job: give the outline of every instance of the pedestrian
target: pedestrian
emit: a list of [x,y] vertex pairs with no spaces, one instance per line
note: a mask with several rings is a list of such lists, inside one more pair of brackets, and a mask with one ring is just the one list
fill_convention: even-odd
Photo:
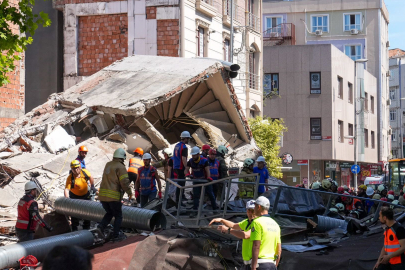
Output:
[[[257,173],[260,175],[260,179],[259,183],[264,184],[268,183],[269,175],[267,168],[265,166],[265,159],[263,156],[259,156],[257,160],[257,167],[254,167],[253,169],[253,173]],[[266,187],[263,185],[259,185],[258,190],[258,194],[259,196],[265,192],[266,191]]]
[[255,216],[254,217],[255,200],[249,200],[246,205],[246,210],[247,218],[238,223],[234,223],[230,221],[220,218],[216,218],[212,220],[209,224],[209,226],[215,223],[222,223],[223,225],[218,226],[218,230],[226,234],[226,233],[231,234],[242,240],[242,256],[244,263],[241,270],[249,269],[251,263],[252,253],[252,241],[250,240],[251,226],[253,220]]
[[281,256],[281,237],[279,225],[269,216],[268,211],[270,207],[270,202],[266,197],[261,196],[256,199],[255,204],[254,214],[257,218],[254,219],[251,226],[251,230],[250,239],[253,243],[252,248],[252,256],[251,269],[254,270],[258,269],[263,270],[277,269]]
[[201,152],[202,157],[207,158],[208,158],[209,152],[209,150],[212,148],[208,145],[206,144],[202,146],[201,150],[202,154]]
[[76,246],[56,246],[50,250],[43,262],[42,270],[73,270],[71,269],[80,270],[92,270],[92,262],[94,258],[94,255],[88,251],[80,247]]
[[20,200],[17,207],[18,213],[17,221],[15,227],[16,234],[19,240],[18,242],[22,242],[29,241],[34,239],[34,234],[38,224],[40,225],[50,232],[54,229],[46,223],[41,217],[38,210],[38,203],[34,200],[38,195],[38,188],[34,181],[30,181],[25,184],[25,194]]
[[[189,132],[187,131],[183,131],[180,136],[180,142],[176,144],[176,145],[173,152],[173,167],[174,171],[177,176],[176,180],[177,179],[185,180],[185,170],[187,163],[188,153],[188,149],[186,144],[188,144],[189,140],[191,137]],[[180,195],[180,190],[178,187],[176,190],[176,201],[178,204]],[[180,181],[176,183],[181,186],[185,186],[185,181]],[[181,206],[185,207],[185,203],[181,203]],[[184,191],[182,188],[181,192],[183,193]],[[184,198],[183,195],[182,198]]]
[[[135,196],[140,198],[141,207],[143,208],[147,203],[155,199],[157,194],[160,200],[162,197],[162,190],[160,178],[157,172],[156,168],[150,165],[151,161],[151,155],[148,153],[144,153],[143,158],[144,165],[138,169],[138,178],[135,184]],[[157,191],[156,184],[158,185],[159,191]]]
[[113,217],[115,218],[113,236],[113,242],[124,240],[127,237],[122,233],[120,233],[120,229],[122,222],[122,198],[125,191],[128,195],[130,201],[133,195],[131,189],[127,171],[124,164],[126,157],[125,149],[119,148],[113,153],[113,160],[107,163],[104,169],[99,194],[99,199],[106,213],[98,226],[103,231],[111,221]]
[[[192,157],[187,163],[185,172],[187,172],[186,177],[190,177],[194,179],[205,179],[209,181],[213,181],[210,175],[210,169],[209,164],[207,159],[201,157],[199,147],[195,146],[190,153]],[[196,212],[198,209],[200,202],[201,189],[201,185],[200,187],[193,187],[193,202],[194,200],[193,209],[194,211],[190,214],[190,218],[196,217]],[[213,210],[216,210],[216,199],[213,193],[212,189],[206,189],[206,193],[210,199]],[[191,175],[189,171],[191,167]]]
[[394,220],[394,211],[389,207],[383,206],[379,214],[379,219],[381,223],[386,225],[384,233],[384,245],[381,250],[380,255],[374,268],[378,270],[401,270],[405,269],[405,228],[399,223]]
[[[67,198],[82,200],[91,200],[89,188],[90,185],[92,191],[94,195],[97,191],[94,185],[94,180],[89,171],[85,169],[81,168],[79,160],[73,160],[71,163],[71,172],[67,178],[65,186],[64,196]],[[77,231],[79,224],[79,219],[71,216],[71,225],[72,231]],[[90,230],[90,220],[83,220],[83,230]]]
[[[210,175],[213,180],[213,181],[218,180],[220,176],[219,173],[220,163],[218,159],[216,159],[216,154],[217,154],[215,149],[210,149],[208,153],[208,162],[210,169]],[[218,184],[214,184],[206,186],[206,191],[211,193],[211,190],[216,198],[218,190],[219,189]],[[214,207],[213,205],[213,209],[217,209],[216,203]]]
[[85,161],[86,160],[84,160],[87,155],[88,151],[87,147],[83,145],[79,147],[78,151],[78,155],[76,159],[77,160],[80,162],[81,166],[81,168],[86,168]]
[[135,149],[133,153],[133,159],[132,157],[129,161],[128,174],[130,182],[132,182],[135,184],[138,174],[138,169],[143,166],[144,166],[144,161],[143,163],[142,157],[144,152],[142,148],[139,147]]
[[[242,171],[241,170],[239,181],[242,182],[256,182],[256,177],[253,176],[249,177],[243,177],[243,175],[246,175],[253,174],[253,170],[254,160],[250,158],[246,158],[244,161]],[[239,186],[239,190],[238,194],[241,199],[248,198],[253,198],[254,194],[255,186],[253,185],[240,184]]]

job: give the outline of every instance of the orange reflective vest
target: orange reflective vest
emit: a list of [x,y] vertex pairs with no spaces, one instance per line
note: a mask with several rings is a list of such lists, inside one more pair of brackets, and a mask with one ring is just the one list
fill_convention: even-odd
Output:
[[[395,232],[394,228],[391,227],[384,232],[385,237],[384,242],[384,247],[387,254],[392,254],[392,253],[397,251],[401,246]],[[399,256],[391,258],[389,262],[391,264],[398,264],[402,263],[401,255],[399,255]]]
[[144,164],[143,160],[139,157],[135,157],[130,159],[129,164],[128,172],[132,172],[133,173],[138,174],[138,168],[139,168],[145,165]]
[[354,198],[353,197],[353,201],[351,205],[346,205],[346,210],[350,211],[352,210],[356,210],[355,205],[357,202],[361,202],[361,200]]

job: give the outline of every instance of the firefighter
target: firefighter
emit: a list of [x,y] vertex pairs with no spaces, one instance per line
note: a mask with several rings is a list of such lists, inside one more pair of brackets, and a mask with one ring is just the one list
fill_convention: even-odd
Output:
[[202,151],[201,155],[205,158],[208,158],[209,152],[211,148],[209,145],[206,144],[202,146],[201,151],[202,149],[201,153]]
[[29,241],[34,239],[34,234],[38,224],[40,225],[50,232],[54,229],[45,222],[41,217],[38,211],[38,205],[35,199],[38,195],[38,186],[32,181],[30,181],[25,184],[25,194],[20,200],[18,204],[18,215],[16,225],[16,234],[20,242]]
[[[228,150],[225,146],[221,145],[219,145],[216,151],[217,152],[217,156],[216,158],[219,162],[220,163],[219,174],[219,179],[225,178],[228,177],[228,168],[225,161],[225,155],[228,154]],[[220,198],[221,197],[224,184],[222,183],[218,183],[215,188],[215,196]]]
[[79,147],[78,151],[78,155],[76,159],[76,160],[80,162],[81,168],[86,168],[85,161],[86,160],[84,160],[88,152],[88,150],[86,146],[83,145]]
[[394,212],[391,208],[384,206],[381,210],[379,214],[379,219],[381,223],[387,226],[384,232],[384,245],[381,250],[380,255],[374,268],[374,269],[381,270],[390,269],[394,270],[405,269],[405,228],[399,223],[395,221],[394,216]]
[[[156,168],[150,165],[151,161],[151,156],[148,152],[143,155],[143,160],[145,165],[138,169],[138,176],[137,180],[135,184],[135,196],[140,198],[141,207],[143,207],[149,202],[156,198],[157,192],[160,199],[162,198],[162,191],[161,182],[158,174]],[[156,188],[156,182],[159,189],[159,193]]]
[[[189,140],[191,137],[189,132],[187,131],[183,131],[180,136],[181,139],[179,143],[177,143],[174,149],[173,154],[173,167],[174,171],[177,176],[177,179],[185,179],[185,170],[187,163],[188,153],[188,149],[186,144],[188,144]],[[178,204],[180,195],[180,190],[178,187],[176,190],[176,201]],[[177,184],[181,186],[185,186],[185,181],[181,181],[177,183]],[[180,203],[182,204],[180,205],[185,207],[185,203]]]
[[[216,156],[217,154],[215,149],[210,149],[208,153],[208,161],[210,169],[210,175],[211,177],[214,181],[219,179],[219,171],[220,163],[218,159],[216,159]],[[212,191],[215,197],[218,191],[218,184],[214,184],[206,187],[207,192],[211,192]],[[213,210],[216,210],[217,208],[216,202],[215,205],[212,205]]]
[[98,227],[103,231],[111,221],[114,216],[115,220],[114,223],[113,242],[120,241],[126,238],[125,234],[120,233],[120,229],[122,221],[122,205],[121,200],[125,191],[131,200],[133,196],[127,171],[124,164],[126,157],[125,149],[119,148],[113,153],[113,160],[107,163],[104,169],[101,184],[100,183],[99,199],[106,213],[103,218]]
[[[241,176],[239,179],[240,182],[256,182],[256,177],[253,176],[249,177],[242,177],[242,175],[254,174],[253,173],[253,166],[255,162],[254,160],[250,158],[246,158],[244,161],[242,170],[240,174]],[[243,199],[246,198],[253,198],[254,196],[254,185],[245,185],[241,184],[240,186],[239,184],[239,197]]]
[[[85,169],[81,168],[79,160],[73,160],[71,163],[71,172],[67,178],[65,186],[64,196],[67,198],[83,200],[90,200],[90,192],[88,188],[88,182],[90,183],[91,189],[94,194],[97,192],[94,185],[94,180],[89,171]],[[71,223],[72,231],[77,231],[79,224],[79,219],[71,216]],[[90,229],[90,220],[84,220],[83,225],[83,229],[88,230]]]

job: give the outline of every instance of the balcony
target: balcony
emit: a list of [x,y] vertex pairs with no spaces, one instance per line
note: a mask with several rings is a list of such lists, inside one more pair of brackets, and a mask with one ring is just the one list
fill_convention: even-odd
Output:
[[260,17],[257,16],[250,12],[246,12],[246,16],[247,21],[246,25],[250,27],[253,30],[259,33],[261,32],[261,21]]
[[295,45],[296,43],[295,30],[295,25],[291,23],[283,23],[271,28],[266,30],[263,34],[263,45],[265,46],[269,46],[290,45]]
[[[245,19],[245,10],[240,6],[234,4],[233,9],[234,23],[236,23],[238,25],[244,25]],[[231,10],[230,5],[231,7],[231,1],[229,0],[223,0],[223,24],[229,27],[230,27]]]
[[216,9],[213,4],[214,1],[212,0],[196,0],[196,9],[207,15],[211,17],[215,17],[217,12]]

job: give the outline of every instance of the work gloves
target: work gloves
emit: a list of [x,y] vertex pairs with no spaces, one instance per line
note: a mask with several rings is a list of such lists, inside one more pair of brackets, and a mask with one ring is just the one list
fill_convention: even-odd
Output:
[[136,190],[135,193],[135,197],[138,198],[139,198],[140,194],[139,190]]
[[210,182],[214,181],[213,180],[211,177],[209,177],[206,179]]
[[159,199],[162,199],[162,192],[160,191],[159,190],[158,195]]

